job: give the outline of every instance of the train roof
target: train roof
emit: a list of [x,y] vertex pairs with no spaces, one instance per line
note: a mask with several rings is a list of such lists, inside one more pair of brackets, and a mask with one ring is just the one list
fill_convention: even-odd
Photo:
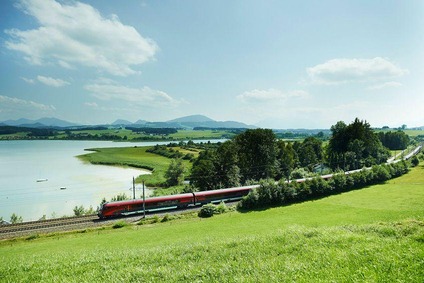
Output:
[[[183,193],[185,194],[171,195],[166,196],[154,197],[146,198],[146,203],[153,201],[154,202],[169,201],[182,198],[186,198],[186,197],[190,198],[194,197],[192,193]],[[133,200],[128,200],[109,202],[108,202],[104,204],[108,206],[117,205],[129,205],[137,203],[143,202],[143,199],[131,199]]]
[[253,188],[258,187],[258,185],[253,185],[251,186],[237,187],[225,189],[212,190],[206,191],[197,192],[193,193],[197,196],[201,196],[212,195],[219,193],[227,193],[243,191],[247,191]]

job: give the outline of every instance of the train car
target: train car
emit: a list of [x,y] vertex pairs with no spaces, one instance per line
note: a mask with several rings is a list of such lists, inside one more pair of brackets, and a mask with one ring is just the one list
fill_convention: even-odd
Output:
[[214,190],[198,192],[193,193],[195,197],[194,205],[210,203],[225,201],[236,200],[240,200],[244,196],[248,194],[251,189],[258,186],[244,186],[246,187],[230,188],[226,189]]
[[[106,203],[100,208],[98,215],[101,218],[105,218],[126,215],[143,211],[143,199],[136,199],[134,200],[129,200]],[[195,204],[194,203],[195,198],[193,193],[185,193],[187,194],[172,195],[168,196],[147,198],[145,201],[145,210],[147,211],[156,209],[177,207],[179,208],[186,207],[191,204]]]
[[[251,189],[259,186],[247,186],[243,187],[215,190],[198,192],[158,197],[147,198],[145,201],[145,210],[148,211],[159,209],[182,208],[192,205],[199,205],[216,202],[235,200],[239,200],[244,196],[248,194]],[[134,200],[128,200],[105,203],[100,209],[98,215],[101,218],[107,218],[127,215],[144,211],[143,210],[143,199],[136,199]]]

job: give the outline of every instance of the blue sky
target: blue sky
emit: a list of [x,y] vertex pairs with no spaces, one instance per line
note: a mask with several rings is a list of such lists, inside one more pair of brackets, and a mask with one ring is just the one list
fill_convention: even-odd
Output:
[[202,114],[219,121],[234,120],[269,128],[327,128],[341,120],[349,123],[357,117],[367,121],[373,126],[424,126],[424,1],[157,1],[119,1],[109,0],[85,1],[24,0],[20,1],[2,0],[0,6],[0,121],[10,119],[52,117],[85,124],[110,123],[117,119],[159,121],[164,121],[187,115]]

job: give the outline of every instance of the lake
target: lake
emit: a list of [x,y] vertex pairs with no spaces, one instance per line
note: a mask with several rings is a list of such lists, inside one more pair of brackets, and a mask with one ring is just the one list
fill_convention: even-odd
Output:
[[[95,210],[104,197],[108,200],[114,196],[124,193],[132,198],[132,178],[149,172],[139,169],[87,164],[74,157],[88,152],[83,150],[88,148],[103,147],[143,146],[159,144],[157,142],[131,143],[123,143],[96,141],[46,141],[40,140],[28,141],[21,140],[17,141],[0,141],[0,217],[8,221],[13,213],[23,217],[24,221],[37,220],[45,215],[48,219],[66,215],[73,216],[73,207],[82,205],[86,208],[92,206]],[[136,198],[142,194],[141,186],[136,184]]]

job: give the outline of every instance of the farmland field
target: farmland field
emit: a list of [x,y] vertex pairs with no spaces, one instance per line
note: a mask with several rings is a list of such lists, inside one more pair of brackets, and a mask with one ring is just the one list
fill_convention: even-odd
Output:
[[300,204],[245,213],[232,212],[206,219],[190,218],[155,224],[129,226],[116,230],[110,228],[51,236],[31,237],[26,240],[5,241],[0,244],[3,259],[0,263],[0,281],[32,282],[36,281],[63,282],[121,281],[172,282],[180,281],[197,282],[278,282],[310,282],[347,281],[422,282],[424,275],[424,165],[401,177],[381,184],[350,192]]

